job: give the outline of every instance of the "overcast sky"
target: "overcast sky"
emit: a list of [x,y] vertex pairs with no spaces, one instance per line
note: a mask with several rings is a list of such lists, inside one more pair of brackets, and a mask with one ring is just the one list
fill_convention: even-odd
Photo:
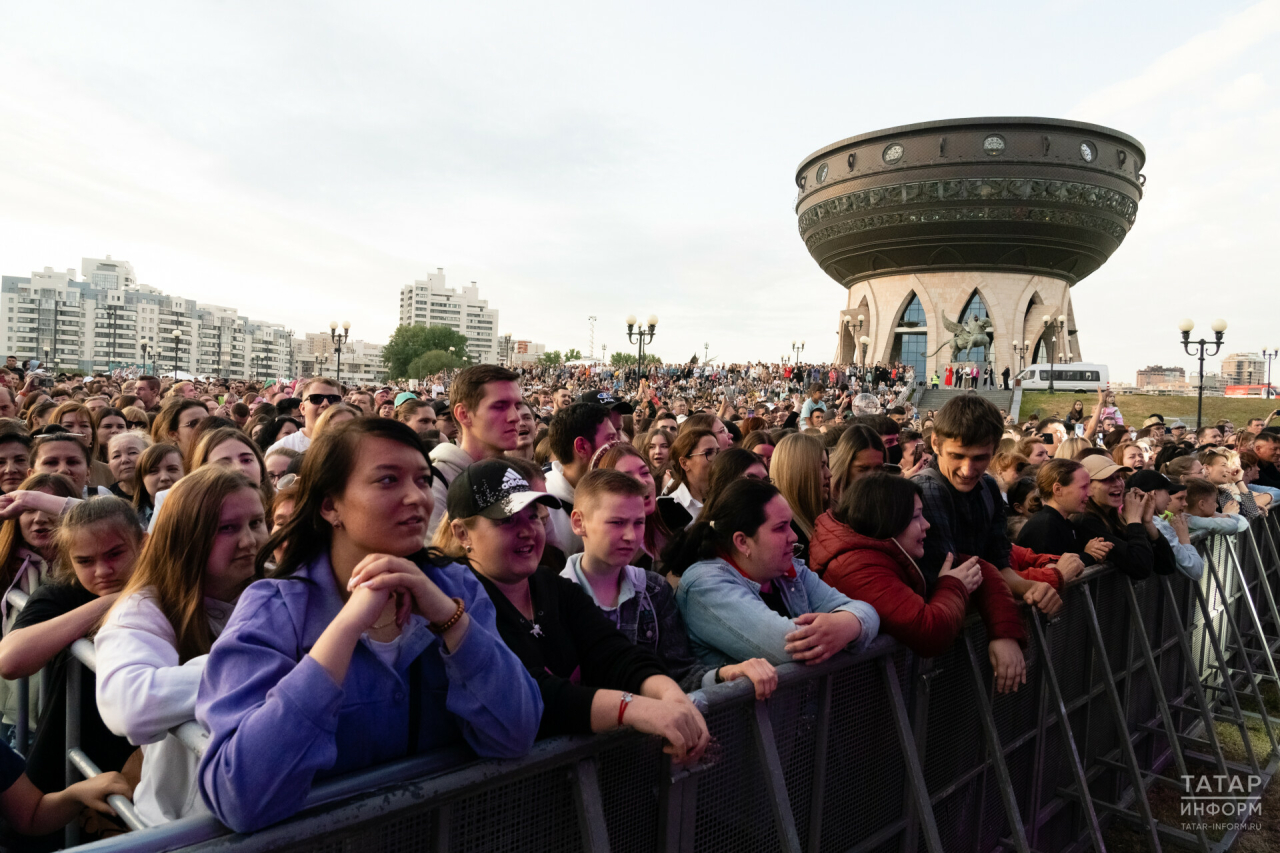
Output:
[[500,331],[562,349],[587,349],[589,315],[597,316],[595,347],[623,348],[626,314],[661,318],[651,351],[680,362],[704,349],[724,360],[778,359],[800,337],[815,360],[832,357],[844,291],[812,262],[795,228],[793,169],[806,154],[849,135],[908,122],[976,115],[1044,115],[1102,123],[1136,136],[1148,150],[1146,191],[1132,232],[1108,264],[1073,290],[1083,354],[1126,382],[1146,363],[1193,365],[1180,349],[1176,322],[1189,315],[1204,332],[1218,315],[1229,322],[1226,353],[1277,346],[1277,153],[1280,149],[1280,0],[1245,2],[895,3],[209,3],[45,4],[0,0],[0,273],[78,267],[83,256],[130,259],[145,284],[309,331],[349,318],[354,337],[383,342],[397,324],[399,287],[442,266],[452,286],[475,280],[500,315]]

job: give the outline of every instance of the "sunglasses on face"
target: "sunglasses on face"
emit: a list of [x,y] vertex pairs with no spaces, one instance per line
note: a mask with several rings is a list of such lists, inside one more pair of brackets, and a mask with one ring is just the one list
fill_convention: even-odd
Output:
[[126,421],[128,428],[141,428],[145,429],[149,427],[148,421]]
[[308,402],[314,406],[319,406],[326,402],[333,404],[337,404],[342,402],[342,395],[334,394],[310,394],[307,398]]

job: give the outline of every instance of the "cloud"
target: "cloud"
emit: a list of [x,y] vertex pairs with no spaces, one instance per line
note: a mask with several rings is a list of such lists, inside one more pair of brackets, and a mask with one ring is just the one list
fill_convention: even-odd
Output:
[[1217,27],[1196,36],[1163,55],[1137,75],[1118,82],[1086,97],[1071,110],[1070,114],[1089,121],[1106,121],[1120,117],[1159,98],[1172,95],[1236,60],[1242,54],[1280,32],[1280,0],[1265,0],[1226,19]]

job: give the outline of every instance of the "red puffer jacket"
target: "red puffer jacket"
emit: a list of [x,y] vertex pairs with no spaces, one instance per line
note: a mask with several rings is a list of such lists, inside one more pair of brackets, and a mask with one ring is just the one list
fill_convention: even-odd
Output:
[[1063,577],[1056,564],[1060,557],[1056,555],[1043,555],[1021,546],[1014,544],[1012,550],[1010,568],[1024,579],[1035,582],[1047,582],[1058,592],[1062,591]]
[[[936,656],[947,650],[960,634],[970,597],[960,580],[943,576],[926,599],[926,582],[920,571],[894,540],[879,540],[863,536],[835,520],[828,511],[818,518],[810,545],[811,567],[822,575],[824,581],[848,596],[870,603],[881,617],[881,632],[890,635],[924,658]],[[995,566],[981,560],[983,582],[973,594],[974,601],[987,626],[989,638],[1012,638],[1025,645],[1027,637],[1017,604]]]

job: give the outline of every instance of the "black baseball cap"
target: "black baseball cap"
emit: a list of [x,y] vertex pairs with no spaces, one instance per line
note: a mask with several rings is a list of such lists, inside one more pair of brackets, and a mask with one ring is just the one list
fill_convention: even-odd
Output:
[[468,466],[449,486],[446,507],[450,519],[463,519],[480,516],[495,520],[508,518],[534,502],[541,503],[551,508],[560,508],[561,502],[549,493],[532,490],[527,480],[512,465],[501,459],[489,459]]
[[614,412],[624,415],[633,413],[634,409],[628,402],[615,399],[609,391],[600,390],[586,392],[578,397],[578,402],[602,405]]
[[1161,491],[1168,491],[1173,493],[1175,489],[1174,484],[1164,475],[1156,471],[1144,469],[1136,472],[1126,480],[1126,487],[1140,490],[1144,492]]
[[431,404],[437,416],[437,417],[446,416],[452,417],[451,407],[448,400],[434,400]]

